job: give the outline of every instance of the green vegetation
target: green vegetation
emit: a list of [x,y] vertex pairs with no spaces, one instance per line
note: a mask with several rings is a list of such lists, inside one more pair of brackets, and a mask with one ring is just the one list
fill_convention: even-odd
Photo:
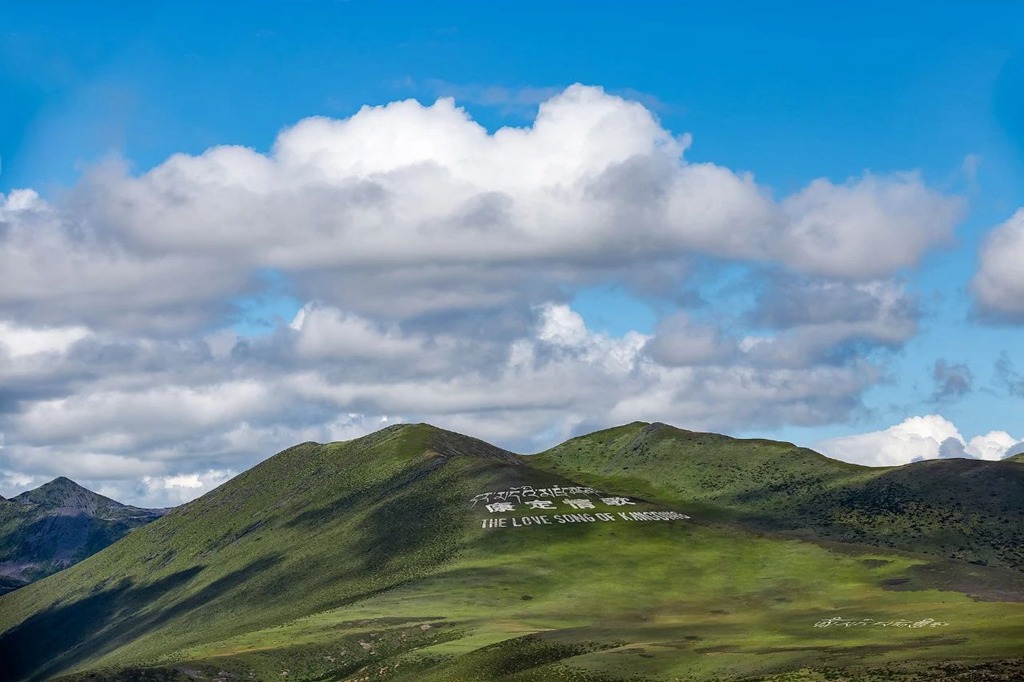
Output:
[[788,533],[800,537],[904,549],[988,565],[1024,570],[1024,469],[1009,461],[995,462],[962,459],[934,460],[899,467],[876,468],[845,464],[792,444],[761,440],[741,440],[715,434],[689,432],[662,424],[636,423],[575,438],[530,459],[531,464],[587,483],[670,504],[698,504],[705,517],[733,521],[754,529]]
[[[644,447],[631,445],[643,431],[648,452],[662,452],[656,432],[641,423],[579,439],[538,457],[519,457],[488,444],[423,425],[392,427],[358,440],[322,445],[308,442],[285,451],[59,574],[0,597],[0,656],[9,679],[130,680],[581,680],[704,680],[945,679],[953,670],[994,680],[1020,679],[1019,642],[1024,623],[1024,575],[1021,571],[860,544],[820,543],[744,527],[747,510],[727,506],[693,481],[691,502],[678,490],[688,478],[664,462],[649,467],[661,477],[635,475]],[[610,494],[642,498],[621,507],[593,496],[593,512],[616,520],[483,529],[486,521],[503,516],[470,501],[478,493],[520,487],[577,486],[588,478]],[[864,472],[788,446],[759,441],[754,466],[778,458],[778,467],[808,478],[833,465],[856,483]],[[720,436],[706,436],[707,461],[718,448],[727,451],[716,479],[732,498],[743,499],[751,484],[730,479],[742,471],[742,454]],[[931,627],[815,627],[833,617],[887,622],[932,620],[947,624]],[[690,520],[642,521],[618,513],[680,511]],[[568,474],[571,448],[579,448],[580,476]],[[769,509],[771,503],[754,498],[751,509]],[[627,456],[605,454],[626,443]],[[786,481],[766,474],[761,483]]]
[[68,479],[62,477],[8,500],[0,499],[0,594],[56,572],[101,550],[123,537],[131,530],[160,517],[164,511],[144,509],[124,505],[88,490]]

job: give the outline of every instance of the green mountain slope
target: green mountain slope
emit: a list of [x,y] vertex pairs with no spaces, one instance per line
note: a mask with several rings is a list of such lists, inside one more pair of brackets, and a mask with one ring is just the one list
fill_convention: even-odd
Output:
[[[69,633],[66,646],[93,644],[102,647],[139,638],[133,649],[145,655],[194,642],[196,630],[210,628],[219,635],[240,633],[269,621],[276,622],[351,601],[426,574],[453,556],[465,525],[460,522],[467,491],[498,480],[516,481],[519,457],[467,437],[455,441],[428,426],[387,429],[357,441],[329,445],[301,444],[265,461],[193,503],[175,509],[162,519],[142,528],[94,558],[8,596],[0,618],[5,626],[48,606],[55,598],[84,600],[80,609],[43,621],[45,631],[61,620],[94,614],[133,614],[83,632]],[[30,649],[42,634],[28,628],[23,636],[1,640],[0,653],[25,658],[24,672],[45,661],[45,672],[54,672],[86,655],[82,646],[63,659],[49,647],[36,653]],[[4,646],[12,641],[23,643],[14,652]]]
[[748,530],[706,515],[703,505],[660,503],[609,485],[598,490],[481,441],[422,425],[394,426],[358,440],[322,445],[308,442],[285,451],[67,570],[0,598],[0,657],[8,679],[42,679],[63,674],[71,679],[370,680],[719,680],[765,678],[800,671],[883,680],[903,673],[941,680],[953,666],[1008,681],[1020,672],[1019,634],[1024,625],[1024,574],[877,548],[828,546]]
[[1024,569],[1024,469],[1013,463],[955,459],[920,462],[901,467],[877,468],[845,464],[792,444],[761,440],[743,440],[715,434],[691,432],[661,424],[636,423],[575,438],[531,459],[531,464],[590,484],[613,488],[667,503],[699,503],[706,515],[738,522],[753,528],[791,533],[803,537],[898,548],[1019,570]]
[[138,508],[122,504],[88,490],[68,479],[62,477],[8,500],[0,499],[0,594],[71,565],[119,540],[131,530],[160,517],[165,511]]

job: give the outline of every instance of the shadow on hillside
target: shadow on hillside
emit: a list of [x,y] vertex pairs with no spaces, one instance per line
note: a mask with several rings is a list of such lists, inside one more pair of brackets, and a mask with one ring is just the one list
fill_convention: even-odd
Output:
[[30,561],[69,560],[87,544],[90,527],[90,518],[84,514],[73,514],[56,516],[47,515],[33,521],[15,535],[17,545],[14,556]]
[[460,535],[453,502],[436,489],[411,487],[401,490],[377,505],[366,519],[362,527],[363,534],[356,540],[355,554],[362,558],[363,570],[376,572],[391,564],[394,560],[416,555],[423,561],[432,564],[444,559],[451,551],[450,545],[457,541]]
[[150,584],[139,586],[125,580],[113,587],[90,595],[70,603],[57,605],[30,618],[0,637],[0,659],[3,663],[3,679],[46,679],[89,659],[98,657],[124,645],[158,628],[169,621],[199,608],[226,592],[279,562],[280,556],[261,559],[218,579],[189,596],[158,609],[146,609],[156,600],[183,587],[204,570],[207,566],[198,566],[175,573]]
[[305,532],[316,528],[332,520],[339,515],[363,502],[369,501],[382,494],[382,490],[374,488],[367,491],[347,491],[322,506],[313,507],[296,515],[295,517],[284,522],[282,526],[289,529],[298,529]]
[[424,463],[417,463],[397,474],[358,488],[346,490],[325,505],[306,510],[284,524],[285,528],[294,528],[304,530],[310,530],[330,521],[349,510],[357,508],[361,505],[370,505],[402,494],[413,485],[439,468],[444,463],[443,459]]

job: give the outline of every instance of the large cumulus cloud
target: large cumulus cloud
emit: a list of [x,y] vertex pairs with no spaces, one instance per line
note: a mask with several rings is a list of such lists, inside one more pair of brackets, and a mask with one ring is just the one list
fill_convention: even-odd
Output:
[[710,163],[689,163],[683,158],[690,137],[671,135],[645,107],[591,87],[575,86],[541,104],[533,126],[488,132],[447,98],[426,107],[413,100],[364,108],[348,119],[309,118],[282,132],[268,155],[243,147],[215,147],[198,156],[178,154],[138,177],[118,163],[95,169],[58,209],[29,192],[11,193],[0,212],[0,264],[14,282],[0,293],[0,304],[47,322],[76,318],[186,328],[219,316],[224,296],[245,292],[255,268],[275,268],[293,275],[308,295],[351,310],[401,317],[444,308],[499,307],[511,303],[515,289],[551,292],[566,282],[600,279],[618,268],[683,259],[696,252],[734,259],[779,263],[795,271],[850,280],[878,279],[915,264],[928,249],[949,239],[961,202],[927,188],[916,174],[865,175],[837,185],[823,178],[779,202],[751,176]]
[[1024,438],[1017,438],[1004,431],[994,431],[966,440],[957,427],[942,415],[932,414],[921,416],[909,417],[901,423],[882,430],[827,440],[817,444],[817,448],[825,454],[848,462],[877,466],[894,466],[927,459],[950,458],[969,458],[989,460],[998,460],[1018,452],[1018,446],[1024,445]]

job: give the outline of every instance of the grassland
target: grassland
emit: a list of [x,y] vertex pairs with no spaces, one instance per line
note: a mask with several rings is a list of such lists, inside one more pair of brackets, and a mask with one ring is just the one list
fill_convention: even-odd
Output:
[[1024,570],[1024,468],[1014,461],[992,462],[961,459],[924,461],[900,467],[865,467],[840,462],[788,443],[755,439],[745,440],[640,422],[572,439],[531,459],[531,464],[594,485],[613,488],[669,504],[683,503],[700,505],[706,517],[733,521],[751,528],[788,533],[795,536],[909,550],[988,565]]
[[[166,667],[194,669],[208,675],[272,678],[287,670],[289,679],[343,679],[347,676],[400,680],[599,679],[711,680],[734,679],[813,668],[921,667],[940,661],[978,662],[1007,657],[1018,648],[1024,621],[1024,605],[978,601],[963,594],[938,590],[914,570],[924,564],[912,558],[836,552],[798,541],[754,537],[741,532],[681,524],[617,526],[613,524],[578,528],[548,527],[522,532],[494,532],[446,570],[349,605],[276,627],[181,651],[158,661]],[[835,616],[884,620],[933,618],[950,624],[939,628],[903,629],[814,628],[816,621]]]
[[[981,565],[896,549],[807,539],[744,526],[714,496],[687,500],[660,485],[604,472],[604,491],[634,497],[628,511],[675,510],[691,516],[689,520],[631,521],[597,499],[596,509],[618,520],[483,529],[492,514],[469,500],[478,493],[528,485],[535,488],[577,485],[552,456],[522,458],[472,439],[420,425],[392,428],[352,442],[293,447],[70,569],[0,598],[0,656],[9,679],[67,679],[456,680],[740,680],[763,679],[944,679],[954,672],[1005,680],[1020,679],[1020,637],[1024,629],[1024,574],[1011,568]],[[948,624],[932,627],[814,627],[831,617],[883,621],[931,619]],[[644,430],[644,424],[599,436],[607,442]]]

